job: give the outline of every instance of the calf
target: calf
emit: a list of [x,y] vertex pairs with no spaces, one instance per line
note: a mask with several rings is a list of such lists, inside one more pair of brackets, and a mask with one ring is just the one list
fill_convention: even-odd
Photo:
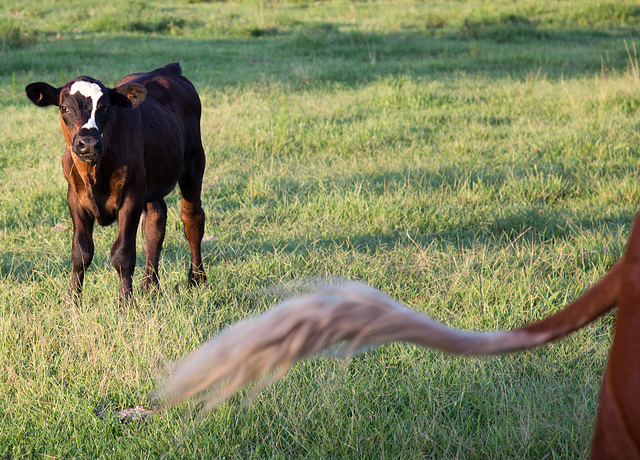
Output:
[[294,362],[346,341],[351,341],[347,354],[362,346],[390,342],[407,342],[461,355],[492,355],[524,350],[556,340],[582,327],[617,305],[618,313],[612,347],[602,384],[599,409],[592,444],[591,459],[640,459],[640,334],[640,212],[636,219],[625,253],[601,280],[565,308],[539,321],[515,330],[488,332],[463,331],[450,328],[404,306],[374,288],[361,284],[351,283],[306,296],[293,298],[259,316],[247,319],[232,326],[182,360],[156,395],[170,405],[212,387],[208,408],[218,404],[252,380],[267,382],[280,378]]
[[80,303],[85,270],[91,263],[94,253],[93,232],[94,222],[106,226],[118,221],[117,235],[111,249],[111,261],[120,278],[119,305],[133,301],[132,280],[136,259],[135,245],[137,229],[143,213],[146,248],[146,261],[142,284],[144,291],[158,285],[158,265],[166,227],[167,207],[163,198],[179,183],[182,196],[182,219],[191,252],[189,284],[199,284],[206,281],[201,254],[201,242],[204,232],[205,215],[201,205],[201,192],[205,161],[200,131],[201,103],[195,88],[182,74],[181,67],[176,63],[145,73],[126,75],[113,89],[87,76],[79,77],[58,88],[42,82],[32,83],[26,87],[27,96],[35,105],[42,106],[59,106],[62,133],[67,145],[62,157],[63,172],[68,183],[67,200],[73,224],[71,280],[68,293],[73,302]]

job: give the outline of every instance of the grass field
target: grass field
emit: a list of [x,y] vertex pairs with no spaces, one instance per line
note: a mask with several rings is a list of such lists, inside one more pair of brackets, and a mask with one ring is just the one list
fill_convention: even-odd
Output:
[[[410,306],[452,326],[484,330],[515,327],[553,312],[594,283],[621,256],[639,200],[640,81],[635,46],[640,46],[640,8],[635,1],[508,0],[430,1],[258,1],[232,2],[96,0],[4,0],[0,9],[0,456],[6,458],[582,458],[587,455],[615,314],[610,314],[567,339],[521,355],[467,360],[406,345],[387,345],[345,361],[320,357],[303,363],[248,404],[241,394],[200,419],[192,401],[141,423],[122,424],[108,416],[115,409],[151,404],[147,398],[167,365],[236,320],[265,310],[305,281],[336,277],[367,282]],[[137,290],[138,309],[117,310],[117,277],[108,257],[116,226],[95,229],[96,255],[85,281],[84,305],[77,309],[62,302],[68,282],[71,227],[60,160],[64,147],[56,111],[30,105],[23,87],[34,80],[59,85],[84,73],[111,85],[127,73],[155,68],[178,60],[203,99],[203,139],[208,160],[203,196],[207,220],[204,254],[209,283],[202,289],[186,288],[188,249],[182,228],[177,190],[168,197],[169,219],[161,266],[160,294],[146,298]],[[143,240],[139,238],[135,285],[139,286],[144,258]]]

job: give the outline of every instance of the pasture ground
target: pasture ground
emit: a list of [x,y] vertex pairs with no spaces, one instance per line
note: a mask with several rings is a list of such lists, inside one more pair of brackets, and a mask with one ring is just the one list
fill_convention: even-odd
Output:
[[[241,394],[199,420],[196,403],[188,402],[141,423],[122,423],[96,415],[149,403],[148,397],[167,363],[190,351],[226,325],[266,309],[308,281],[337,277],[369,283],[410,306],[450,325],[468,329],[513,328],[553,312],[594,283],[621,256],[639,200],[639,134],[640,78],[634,46],[639,42],[640,9],[634,1],[509,0],[348,2],[276,1],[214,2],[114,0],[99,1],[5,0],[0,7],[0,455],[5,458],[583,458],[588,454],[600,383],[615,319],[613,312],[565,340],[524,354],[482,359],[457,358],[406,345],[387,345],[345,361],[323,357],[296,365],[284,379],[263,391],[248,405]],[[108,258],[116,227],[95,229],[96,257],[87,275],[82,309],[62,303],[68,280],[71,233],[60,161],[63,145],[56,110],[33,107],[24,96],[24,85],[40,80],[59,85],[83,73],[113,85],[123,74],[155,68],[178,60],[201,94],[204,106],[202,129],[208,161],[204,191],[207,239],[203,249],[210,283],[203,289],[186,289],[188,251],[179,216],[179,193],[168,196],[169,220],[161,267],[161,289],[157,296],[138,296],[138,309],[116,311],[117,278]],[[135,283],[139,286],[145,250],[140,237]]]

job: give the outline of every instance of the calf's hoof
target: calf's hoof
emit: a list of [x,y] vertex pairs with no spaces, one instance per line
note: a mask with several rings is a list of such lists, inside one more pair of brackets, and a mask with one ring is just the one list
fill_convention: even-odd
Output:
[[189,286],[200,286],[206,284],[207,280],[207,276],[203,269],[193,271],[193,269],[190,269],[188,277],[189,281]]
[[68,307],[73,307],[80,308],[82,305],[82,293],[69,289],[66,293],[63,299],[64,305]]
[[132,291],[127,291],[125,292],[120,292],[118,299],[118,310],[123,311],[127,309],[133,309],[137,308],[137,303],[133,294]]

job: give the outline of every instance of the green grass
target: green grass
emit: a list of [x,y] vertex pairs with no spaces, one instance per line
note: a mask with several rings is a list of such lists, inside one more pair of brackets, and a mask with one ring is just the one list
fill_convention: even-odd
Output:
[[[268,308],[299,282],[334,276],[370,283],[410,306],[458,328],[487,329],[516,327],[556,310],[596,281],[621,256],[640,197],[638,181],[640,84],[633,44],[639,43],[640,9],[634,1],[562,1],[311,2],[88,1],[9,1],[0,6],[0,455],[6,458],[417,458],[582,458],[587,456],[615,316],[611,314],[561,342],[523,354],[487,359],[459,358],[404,345],[383,346],[348,361],[320,358],[296,365],[290,374],[246,404],[241,394],[199,420],[192,401],[143,423],[122,424],[97,417],[94,412],[144,405],[166,364],[198,346],[224,326]],[[59,85],[83,73],[113,85],[123,74],[157,67],[178,60],[204,100],[203,139],[208,160],[203,191],[209,239],[203,246],[209,284],[198,290],[186,289],[188,251],[179,216],[179,193],[170,194],[168,229],[161,266],[161,291],[155,298],[138,295],[138,309],[117,312],[117,278],[108,258],[116,227],[95,229],[96,256],[87,276],[83,308],[72,308],[62,303],[69,276],[70,225],[60,161],[63,147],[56,111],[33,107],[24,96],[24,85],[40,80]],[[144,252],[139,238],[136,286],[140,283]]]

